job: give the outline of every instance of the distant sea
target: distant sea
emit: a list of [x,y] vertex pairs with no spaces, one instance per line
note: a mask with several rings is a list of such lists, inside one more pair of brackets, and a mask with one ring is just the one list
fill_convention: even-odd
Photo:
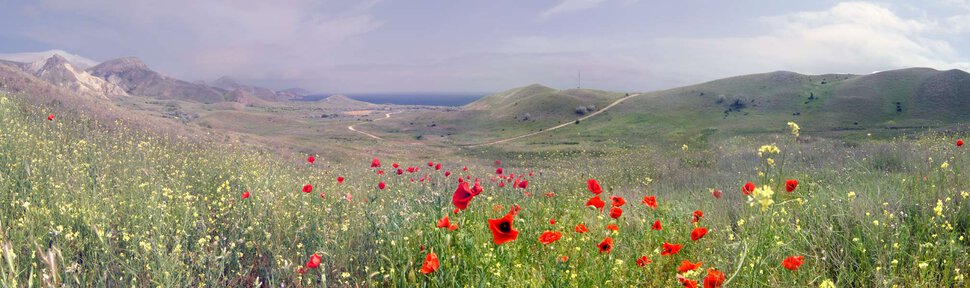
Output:
[[[361,94],[349,93],[351,94],[343,94],[350,98],[361,101],[378,104],[418,105],[449,106],[461,106],[475,101],[488,94],[486,93],[383,93]],[[334,94],[317,94],[315,95],[308,95],[296,100],[301,101],[318,101],[326,98]]]

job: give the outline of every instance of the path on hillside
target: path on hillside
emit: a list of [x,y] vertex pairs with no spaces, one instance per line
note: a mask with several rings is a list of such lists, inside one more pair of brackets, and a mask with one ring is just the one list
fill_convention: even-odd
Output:
[[[516,140],[536,135],[558,129],[569,125],[573,125],[576,121],[572,121],[555,126],[550,128],[513,137],[494,141],[491,142],[469,145],[463,147],[479,147],[493,145]],[[576,119],[581,122],[589,118],[597,115],[608,110],[618,104],[628,99],[633,97],[640,96],[640,93],[637,93],[618,99],[602,109],[596,111],[590,114],[583,117]]]
[[[382,138],[373,134],[363,131],[355,129],[353,126],[359,124],[367,122],[365,121],[361,121],[363,122],[358,122],[352,125],[346,126],[349,130],[363,134],[371,138],[378,140],[386,140]],[[384,118],[374,119],[376,120],[370,121],[373,122],[388,119],[390,118],[392,114],[401,113],[399,112],[393,112],[389,113],[386,113]]]

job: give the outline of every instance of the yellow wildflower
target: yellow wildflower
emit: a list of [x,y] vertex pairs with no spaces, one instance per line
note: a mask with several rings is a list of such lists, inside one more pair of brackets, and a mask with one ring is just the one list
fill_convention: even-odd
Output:
[[765,211],[768,207],[774,203],[772,198],[774,193],[771,187],[767,185],[755,189],[752,193],[752,195],[756,201],[762,205],[762,211]]
[[800,128],[797,123],[793,122],[788,122],[787,124],[791,132],[791,133],[794,137],[798,137],[800,134]]
[[777,146],[773,145],[763,145],[758,149],[758,153],[759,157],[764,157],[767,153],[767,155],[776,154],[780,153],[780,149]]
[[943,203],[942,200],[938,200],[937,204],[936,205],[933,209],[933,210],[937,216],[942,216],[943,207]]

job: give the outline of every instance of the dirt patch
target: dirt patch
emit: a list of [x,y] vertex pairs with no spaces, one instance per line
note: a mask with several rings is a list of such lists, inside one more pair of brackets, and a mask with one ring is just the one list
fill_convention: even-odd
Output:
[[372,110],[355,110],[353,111],[349,111],[343,112],[344,115],[353,116],[365,116],[369,115],[374,111]]

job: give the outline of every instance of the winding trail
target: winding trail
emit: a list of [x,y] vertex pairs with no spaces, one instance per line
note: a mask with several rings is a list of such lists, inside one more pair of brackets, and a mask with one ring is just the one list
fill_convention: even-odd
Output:
[[[386,140],[382,138],[373,134],[363,131],[355,129],[353,126],[359,124],[364,123],[367,121],[361,121],[363,122],[358,122],[352,125],[346,126],[349,130],[363,134],[371,138],[378,140]],[[392,112],[390,113],[386,113],[384,118],[374,119],[376,120],[370,121],[373,122],[389,119],[390,118],[392,114],[396,114],[401,112]]]
[[[493,145],[516,140],[537,135],[543,133],[558,129],[569,125],[573,125],[575,123],[574,121],[557,125],[550,128],[513,137],[479,144],[466,145],[463,147],[479,147]],[[608,110],[613,107],[630,98],[642,95],[639,93],[635,94],[631,94],[622,98],[618,99],[602,109],[596,111],[590,114],[583,117],[577,119],[577,121],[583,121],[589,118],[597,115]]]

